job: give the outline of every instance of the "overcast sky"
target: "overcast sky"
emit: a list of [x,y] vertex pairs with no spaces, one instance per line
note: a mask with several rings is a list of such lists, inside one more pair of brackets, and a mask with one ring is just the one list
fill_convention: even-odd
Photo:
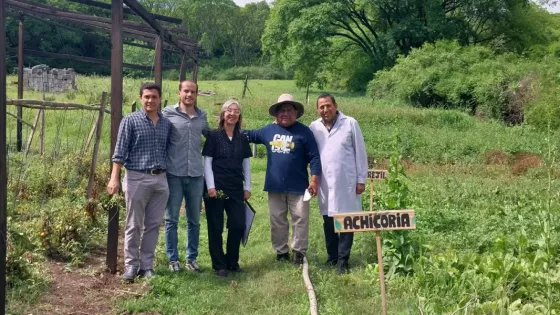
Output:
[[[232,0],[239,6],[243,6],[248,3],[256,2],[260,2],[260,0]],[[270,0],[266,2],[268,2],[269,3],[273,1],[271,0]]]
[[559,13],[560,11],[560,4],[557,4],[557,5],[551,8],[547,8],[549,12]]
[[[239,6],[243,6],[248,3],[254,2],[258,2],[261,0],[234,0],[235,3]],[[550,12],[554,12],[556,13],[560,12],[560,4],[552,8],[547,8]],[[267,2],[271,3],[273,1],[271,0],[267,0]]]

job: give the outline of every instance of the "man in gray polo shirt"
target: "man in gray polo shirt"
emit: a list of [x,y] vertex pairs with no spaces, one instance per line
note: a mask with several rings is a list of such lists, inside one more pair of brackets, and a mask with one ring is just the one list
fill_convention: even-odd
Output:
[[197,261],[199,240],[200,216],[204,186],[203,169],[203,161],[201,153],[201,135],[209,131],[209,127],[206,112],[196,106],[198,87],[196,83],[186,79],[179,84],[179,103],[165,108],[161,114],[172,122],[167,162],[167,179],[170,193],[166,208],[165,223],[166,253],[168,257],[170,270],[175,272],[180,270],[178,247],[177,224],[179,220],[179,212],[184,197],[186,207],[187,227],[186,268],[191,271],[200,271]]

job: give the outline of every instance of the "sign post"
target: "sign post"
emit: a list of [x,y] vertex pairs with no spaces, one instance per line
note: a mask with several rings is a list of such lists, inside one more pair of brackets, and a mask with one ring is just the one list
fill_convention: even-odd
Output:
[[415,213],[413,209],[397,210],[385,210],[373,211],[374,189],[374,180],[384,180],[388,175],[387,170],[370,170],[367,177],[370,181],[370,212],[343,213],[334,215],[334,227],[336,233],[372,231],[376,231],[376,242],[380,284],[382,305],[382,314],[387,315],[386,296],[383,261],[382,254],[381,231],[396,230],[409,230],[416,229],[416,222]]

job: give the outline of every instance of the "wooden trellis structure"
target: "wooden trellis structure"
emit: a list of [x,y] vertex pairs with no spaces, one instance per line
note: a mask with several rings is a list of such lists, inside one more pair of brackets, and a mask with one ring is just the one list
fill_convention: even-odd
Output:
[[[179,81],[185,79],[187,63],[186,58],[192,59],[192,65],[193,80],[196,81],[198,68],[198,46],[197,42],[181,35],[174,35],[170,33],[185,34],[186,30],[180,27],[164,28],[160,26],[156,20],[160,20],[181,25],[182,20],[160,15],[152,15],[134,0],[123,1],[132,8],[123,9],[123,13],[131,14],[138,13],[147,23],[123,20],[120,26],[122,32],[120,41],[124,44],[148,48],[156,48],[156,53],[153,67],[155,82],[161,86],[162,82],[162,71],[170,69],[180,69]],[[36,3],[29,0],[5,0],[9,8],[8,15],[19,19],[17,56],[18,54],[18,99],[23,99],[23,72],[24,56],[28,54],[44,57],[79,61],[98,64],[111,65],[111,61],[95,58],[25,49],[23,40],[24,24],[24,18],[27,17],[35,19],[77,32],[86,33],[102,40],[110,39],[92,32],[97,31],[108,33],[113,37],[113,21],[108,18],[99,17],[61,9],[48,5]],[[181,54],[181,64],[162,64],[163,50]],[[22,109],[18,107],[17,115],[18,119],[16,133],[17,137],[16,146],[18,151],[22,151]],[[90,0],[68,0],[70,1],[101,8],[110,9],[112,5]],[[153,69],[149,66],[121,63],[123,67],[148,71]],[[145,42],[145,44],[138,43],[137,41]],[[17,49],[9,49],[14,52]],[[112,54],[114,54],[114,44]]]
[[[111,64],[111,156],[114,151],[120,122],[122,118],[123,84],[123,67],[146,69],[142,66],[123,63],[123,44],[155,49],[154,71],[155,83],[162,84],[162,70],[180,67],[179,81],[186,79],[186,66],[192,65],[192,78],[196,83],[198,68],[198,42],[177,34],[186,34],[185,30],[177,27],[165,28],[157,20],[179,24],[181,20],[150,13],[135,0],[112,0],[110,4],[89,0],[68,0],[75,2],[111,10],[111,19],[91,16],[25,0],[0,0],[0,43],[5,43],[5,18],[7,14],[19,18],[18,48],[18,100],[23,99],[23,61],[25,53],[58,58],[70,59],[103,64]],[[25,16],[53,23],[61,22],[57,26],[83,32],[99,31],[110,34],[112,48],[110,61],[100,59],[25,50],[23,43],[24,21]],[[0,315],[5,314],[6,306],[6,232],[7,212],[6,117],[6,48],[4,44],[0,48]],[[110,271],[114,273],[117,269],[117,260],[119,225],[119,209],[115,204],[108,212],[107,258],[106,262]],[[181,54],[181,65],[163,65],[162,60],[164,51]],[[18,150],[21,150],[22,144],[21,133],[23,120],[21,106],[18,106],[17,117]],[[124,13],[138,15],[144,22],[124,21]],[[110,39],[95,32],[94,36],[105,39]],[[100,136],[100,128],[97,129],[96,137]],[[102,108],[100,112],[100,117],[106,110]],[[13,100],[14,105],[18,105],[18,101]],[[187,58],[193,62],[187,64]],[[128,8],[124,8],[125,3]]]
[[86,197],[88,200],[92,197],[99,147],[101,136],[104,113],[111,113],[106,109],[107,97],[107,92],[101,92],[100,104],[88,105],[69,103],[52,102],[50,101],[26,100],[20,99],[14,100],[6,99],[6,105],[13,105],[38,110],[32,125],[21,120],[21,122],[27,125],[31,129],[24,153],[25,157],[29,153],[34,136],[36,132],[40,120],[41,143],[40,144],[40,154],[43,155],[44,151],[44,128],[45,124],[44,120],[45,110],[82,110],[97,111],[98,115],[93,125],[82,150],[82,154],[86,154],[93,139],[94,143],[86,193]]

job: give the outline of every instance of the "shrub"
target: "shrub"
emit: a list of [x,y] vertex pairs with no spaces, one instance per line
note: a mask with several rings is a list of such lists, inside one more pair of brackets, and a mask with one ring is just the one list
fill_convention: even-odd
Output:
[[531,106],[535,106],[532,116],[537,118],[540,114],[543,100],[537,101],[540,94],[550,93],[551,89],[549,85],[541,85],[538,91],[539,82],[547,80],[541,75],[547,67],[558,73],[558,63],[551,59],[546,64],[513,54],[496,54],[489,48],[477,45],[462,47],[457,42],[441,41],[413,50],[408,57],[400,57],[395,66],[391,69],[378,72],[368,86],[369,94],[374,98],[394,99],[406,102],[414,106],[425,107],[439,107],[464,111],[481,117],[498,119],[511,124],[523,123],[525,110]]

